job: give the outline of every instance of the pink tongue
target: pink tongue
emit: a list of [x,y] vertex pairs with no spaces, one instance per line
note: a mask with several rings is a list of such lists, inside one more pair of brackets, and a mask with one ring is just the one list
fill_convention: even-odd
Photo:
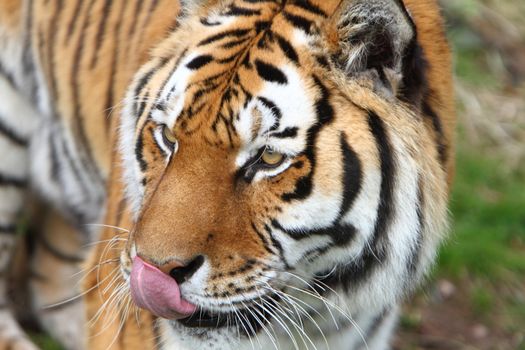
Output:
[[147,263],[137,256],[133,261],[131,277],[131,294],[134,301],[139,307],[149,310],[154,314],[160,317],[168,319],[179,319],[188,317],[196,310],[196,306],[181,298],[179,287],[175,279],[164,273],[157,268]]

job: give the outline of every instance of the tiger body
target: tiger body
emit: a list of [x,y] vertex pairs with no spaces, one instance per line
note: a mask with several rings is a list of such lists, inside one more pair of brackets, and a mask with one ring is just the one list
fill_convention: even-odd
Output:
[[[82,260],[81,245],[100,240],[90,257],[86,284],[86,318],[80,317],[68,334],[60,328],[84,308],[76,303],[38,315],[68,348],[177,349],[281,348],[386,349],[397,317],[396,304],[418,285],[433,260],[446,228],[446,203],[453,170],[454,104],[449,51],[436,1],[204,1],[200,3],[153,0],[132,2],[121,0],[68,1],[57,0],[7,1],[0,2],[0,94],[4,105],[0,107],[1,177],[0,222],[3,258],[9,255],[16,216],[29,189],[51,204],[64,220],[60,234],[45,228],[47,240]],[[166,305],[159,300],[139,312],[129,294],[144,292],[136,266],[152,266],[151,283],[162,280],[157,271],[176,276],[176,288],[186,303],[197,307],[205,321],[164,316]],[[71,268],[66,268],[53,288],[34,285],[36,308],[70,298]],[[43,276],[59,262],[42,252],[33,263]],[[30,347],[9,317],[9,332],[0,337]],[[282,162],[273,167],[260,162],[267,149],[282,156]],[[166,140],[165,128],[177,138],[175,145]],[[78,327],[91,319],[84,338]],[[73,244],[62,243],[67,235],[78,237]],[[101,230],[89,225],[95,223],[111,225]]]

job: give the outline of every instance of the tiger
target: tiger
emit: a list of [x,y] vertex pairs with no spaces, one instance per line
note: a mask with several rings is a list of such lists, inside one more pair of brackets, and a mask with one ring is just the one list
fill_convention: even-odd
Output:
[[399,306],[424,281],[449,230],[447,205],[454,172],[454,141],[455,117],[451,54],[437,0],[6,0],[0,1],[0,348],[36,349],[12,314],[7,281],[20,229],[19,218],[32,203],[38,203],[38,214],[29,218],[36,233],[30,238],[33,248],[26,262],[30,268],[31,311],[42,326],[67,349],[389,349],[399,316]]

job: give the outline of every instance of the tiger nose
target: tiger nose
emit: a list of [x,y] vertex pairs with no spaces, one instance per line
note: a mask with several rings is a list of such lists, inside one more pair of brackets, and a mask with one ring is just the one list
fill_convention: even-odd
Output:
[[170,262],[160,266],[156,266],[157,268],[173,278],[179,285],[190,279],[198,270],[203,264],[205,259],[203,255],[198,255],[189,261],[188,263],[184,264],[176,260]]

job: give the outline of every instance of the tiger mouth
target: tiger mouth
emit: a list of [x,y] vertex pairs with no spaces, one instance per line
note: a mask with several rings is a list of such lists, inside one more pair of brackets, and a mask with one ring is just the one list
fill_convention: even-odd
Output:
[[189,317],[181,319],[175,321],[188,328],[209,328],[214,329],[231,327],[236,328],[250,336],[254,335],[269,322],[273,315],[267,310],[277,308],[277,296],[265,297],[263,302],[264,306],[258,303],[242,309],[238,309],[234,311],[223,312],[219,312],[200,307]]

